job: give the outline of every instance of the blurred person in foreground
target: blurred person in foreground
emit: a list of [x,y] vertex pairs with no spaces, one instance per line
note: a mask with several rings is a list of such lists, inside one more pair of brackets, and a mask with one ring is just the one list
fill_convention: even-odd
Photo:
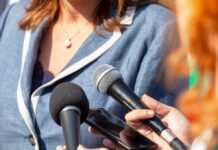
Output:
[[[191,66],[192,74],[194,71],[194,81],[191,88],[180,96],[179,105],[180,109],[185,115],[185,116],[175,108],[162,104],[145,94],[142,98],[142,103],[147,105],[152,110],[135,110],[128,113],[125,118],[128,123],[145,136],[149,137],[154,141],[159,144],[160,149],[171,149],[161,138],[159,138],[156,134],[140,123],[140,120],[151,118],[154,114],[154,113],[162,115],[162,121],[166,123],[171,130],[192,150],[218,150],[218,58],[218,0],[177,0],[177,12],[182,45],[179,53],[172,54],[169,58],[169,60],[171,67],[174,71],[174,75],[182,75],[187,74],[188,68],[183,61],[187,51],[190,55]],[[179,73],[177,69],[175,66],[179,67]],[[80,150],[85,148],[79,147]]]

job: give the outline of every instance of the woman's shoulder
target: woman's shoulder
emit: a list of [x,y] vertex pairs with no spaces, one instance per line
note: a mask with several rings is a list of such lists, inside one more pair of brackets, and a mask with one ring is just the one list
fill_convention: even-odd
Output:
[[17,2],[12,4],[10,4],[6,9],[6,13],[7,11],[9,16],[9,14],[15,17],[19,16],[23,16],[25,12],[26,8],[26,5],[22,2]]
[[23,17],[25,13],[26,9],[25,10],[25,5],[23,3],[19,2],[20,3],[15,3],[8,6],[3,13],[1,17],[0,24],[1,24],[5,26],[9,26],[13,25],[11,26],[17,25],[17,24]]
[[168,9],[158,4],[149,4],[145,5],[142,5],[137,7],[136,16],[136,18],[138,18],[145,22],[155,26],[164,26],[162,25],[173,21],[174,23],[176,20],[176,18],[174,13]]

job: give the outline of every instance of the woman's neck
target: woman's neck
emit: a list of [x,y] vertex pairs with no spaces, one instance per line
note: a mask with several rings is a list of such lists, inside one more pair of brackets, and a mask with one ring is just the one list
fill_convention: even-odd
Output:
[[100,1],[101,0],[60,0],[60,11],[58,19],[62,24],[62,25],[66,25],[79,22],[83,23],[89,21],[90,23],[93,19],[93,14],[94,10]]

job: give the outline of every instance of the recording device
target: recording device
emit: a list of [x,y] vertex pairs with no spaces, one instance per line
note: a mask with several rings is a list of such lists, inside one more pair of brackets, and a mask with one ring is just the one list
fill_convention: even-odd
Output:
[[88,116],[85,122],[89,125],[95,129],[107,138],[109,139],[115,144],[121,148],[125,150],[154,150],[158,148],[157,144],[146,138],[126,124],[126,123],[114,115],[108,112],[105,109],[101,108],[99,109],[90,109],[89,115]]
[[57,124],[63,127],[63,131],[67,150],[76,150],[79,143],[79,139],[80,123],[82,123],[86,118],[88,114],[89,110],[89,105],[88,100],[85,93],[81,87],[76,84],[72,83],[65,82],[60,84],[55,87],[52,93],[50,101],[50,112],[53,119]]
[[[107,64],[102,64],[104,65],[99,66],[94,72],[92,79],[93,83],[96,87],[98,91],[104,94],[112,96],[113,98],[130,110],[139,109],[150,109],[140,103],[140,98],[125,84],[122,76],[121,73],[112,66]],[[147,120],[142,120],[143,123],[147,125],[155,132],[163,138],[166,142],[170,144],[171,147],[175,150],[185,150],[187,149],[185,145],[176,137],[172,133],[161,121],[156,115],[152,118]]]

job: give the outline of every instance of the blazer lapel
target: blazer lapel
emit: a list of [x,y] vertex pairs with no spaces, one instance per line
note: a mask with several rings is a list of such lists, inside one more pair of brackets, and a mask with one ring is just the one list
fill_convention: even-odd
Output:
[[[35,63],[37,58],[38,53],[39,45],[41,39],[43,27],[46,22],[47,21],[43,21],[34,31],[35,32],[27,31],[26,31],[24,43],[22,59],[23,61],[22,65],[21,78],[21,87],[23,95],[24,100],[29,110],[31,110],[29,102],[31,92],[32,76],[34,68]],[[27,37],[28,32],[31,32],[29,36],[30,37]]]
[[31,105],[29,100],[30,98],[31,87],[32,75],[33,70],[38,51],[39,43],[41,36],[42,31],[45,21],[43,21],[37,29],[33,32],[29,31],[31,30],[25,31],[24,42],[23,41],[22,55],[22,63],[21,67],[20,76],[18,83],[17,92],[17,102],[20,113],[26,124],[31,133],[32,134],[36,144],[35,146],[35,150],[39,150],[39,146],[34,124],[34,116],[31,115]]

